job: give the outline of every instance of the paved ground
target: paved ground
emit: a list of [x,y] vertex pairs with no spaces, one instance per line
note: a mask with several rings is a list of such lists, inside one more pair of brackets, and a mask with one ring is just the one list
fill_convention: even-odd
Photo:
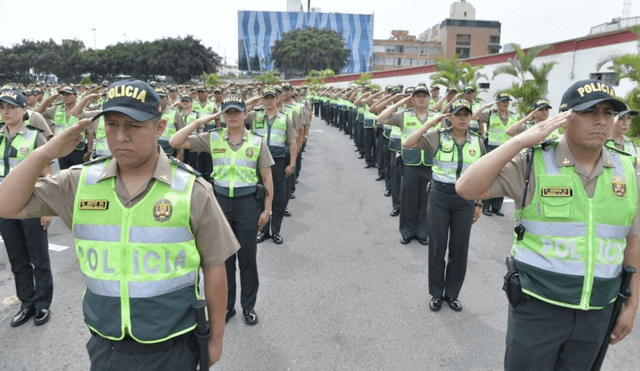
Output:
[[[261,323],[249,328],[238,315],[227,324],[223,359],[213,369],[228,371],[243,370],[498,370],[502,368],[508,303],[501,289],[505,258],[511,246],[513,222],[513,203],[505,203],[506,217],[482,217],[473,228],[466,281],[460,297],[465,309],[457,314],[445,306],[439,313],[429,312],[427,286],[427,248],[415,242],[405,246],[399,243],[398,219],[390,217],[390,198],[383,197],[383,182],[375,182],[376,169],[364,169],[364,162],[358,159],[347,136],[316,119],[313,123],[296,198],[289,204],[294,216],[285,220],[283,228],[284,245],[276,245],[269,241],[259,245],[260,289],[256,310]],[[31,322],[14,330],[8,323],[19,307],[12,298],[15,292],[12,276],[5,255],[0,251],[0,354],[0,370],[87,370],[89,363],[84,346],[89,336],[82,319],[81,304],[83,283],[74,253],[72,237],[59,220],[54,220],[50,235],[51,250],[55,289],[51,322],[37,329]],[[603,370],[636,370],[640,337],[636,332],[627,340],[611,349]]]

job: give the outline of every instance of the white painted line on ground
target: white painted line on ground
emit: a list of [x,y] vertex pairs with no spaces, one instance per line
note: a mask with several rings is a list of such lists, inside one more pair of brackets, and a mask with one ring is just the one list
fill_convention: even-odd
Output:
[[323,131],[324,130],[311,129],[308,131],[313,132],[317,132],[322,133]]
[[[49,244],[48,248],[50,250],[58,252],[63,251],[70,248],[69,247],[69,246],[53,244]],[[0,236],[0,243],[2,243],[4,242],[2,238]]]

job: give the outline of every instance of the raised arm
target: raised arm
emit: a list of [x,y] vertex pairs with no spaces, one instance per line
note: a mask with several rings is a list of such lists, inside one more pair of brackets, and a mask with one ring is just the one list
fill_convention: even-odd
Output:
[[510,126],[507,128],[506,133],[507,134],[512,137],[517,135],[520,128],[523,125],[527,122],[531,121],[533,117],[535,110],[520,120],[514,123]]
[[188,138],[191,133],[199,128],[205,124],[218,118],[222,114],[219,112],[213,114],[201,117],[189,124],[182,128],[171,137],[169,141],[169,145],[174,148],[185,149],[191,149]]
[[392,114],[396,112],[398,107],[399,107],[406,103],[411,97],[410,96],[402,99],[396,103],[391,105],[388,107],[383,111],[382,111],[378,117],[377,121],[382,124],[386,124],[388,123],[388,119],[390,118]]
[[439,123],[445,118],[450,116],[450,114],[442,114],[437,116],[433,119],[429,121],[422,126],[411,134],[407,138],[403,143],[402,141],[402,146],[406,148],[415,148],[419,140],[430,128],[435,127]]

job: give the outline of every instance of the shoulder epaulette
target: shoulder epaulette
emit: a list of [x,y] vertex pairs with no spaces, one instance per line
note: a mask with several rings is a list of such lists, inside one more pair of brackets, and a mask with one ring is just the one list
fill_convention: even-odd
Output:
[[264,139],[265,137],[262,135],[254,131],[251,131],[253,134],[254,135]]
[[476,136],[480,138],[482,136],[479,133],[469,130],[469,134],[472,135]]
[[436,130],[440,133],[450,132],[454,129],[451,127],[441,127],[441,128]]
[[112,158],[112,156],[110,155],[108,156],[101,156],[91,160],[85,162],[82,164],[86,166],[95,164],[100,163]]
[[26,126],[29,130],[41,132],[43,132],[45,131],[40,128],[30,125],[26,125]]
[[199,172],[189,165],[182,162],[171,156],[169,157],[168,157],[171,163],[175,165],[179,168],[197,176],[201,176],[201,173]]
[[628,156],[634,156],[634,155],[626,151],[618,149],[618,148],[613,145],[610,144],[608,140],[605,144],[605,148],[609,150],[609,151],[613,151],[620,154]]

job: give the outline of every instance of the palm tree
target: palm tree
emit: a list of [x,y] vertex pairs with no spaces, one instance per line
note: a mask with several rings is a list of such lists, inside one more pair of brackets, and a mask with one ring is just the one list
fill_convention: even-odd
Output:
[[538,67],[534,63],[535,58],[544,50],[548,48],[547,46],[539,46],[531,48],[526,51],[516,44],[511,44],[516,52],[515,57],[508,60],[506,65],[500,66],[494,70],[493,77],[503,74],[511,75],[518,80],[512,83],[511,87],[504,90],[517,100],[513,103],[519,114],[523,116],[529,113],[534,102],[539,99],[544,97],[548,92],[548,75],[558,62],[547,62]]
[[[467,62],[458,60],[458,54],[454,54],[449,59],[438,57],[435,62],[435,68],[438,72],[430,76],[433,84],[442,85],[448,88],[454,88],[459,91],[463,91],[466,86],[473,86],[476,92],[481,94],[478,84],[478,80],[483,77],[487,79],[487,75],[480,72],[483,68],[483,66],[473,66]],[[477,98],[479,94],[476,95]]]

